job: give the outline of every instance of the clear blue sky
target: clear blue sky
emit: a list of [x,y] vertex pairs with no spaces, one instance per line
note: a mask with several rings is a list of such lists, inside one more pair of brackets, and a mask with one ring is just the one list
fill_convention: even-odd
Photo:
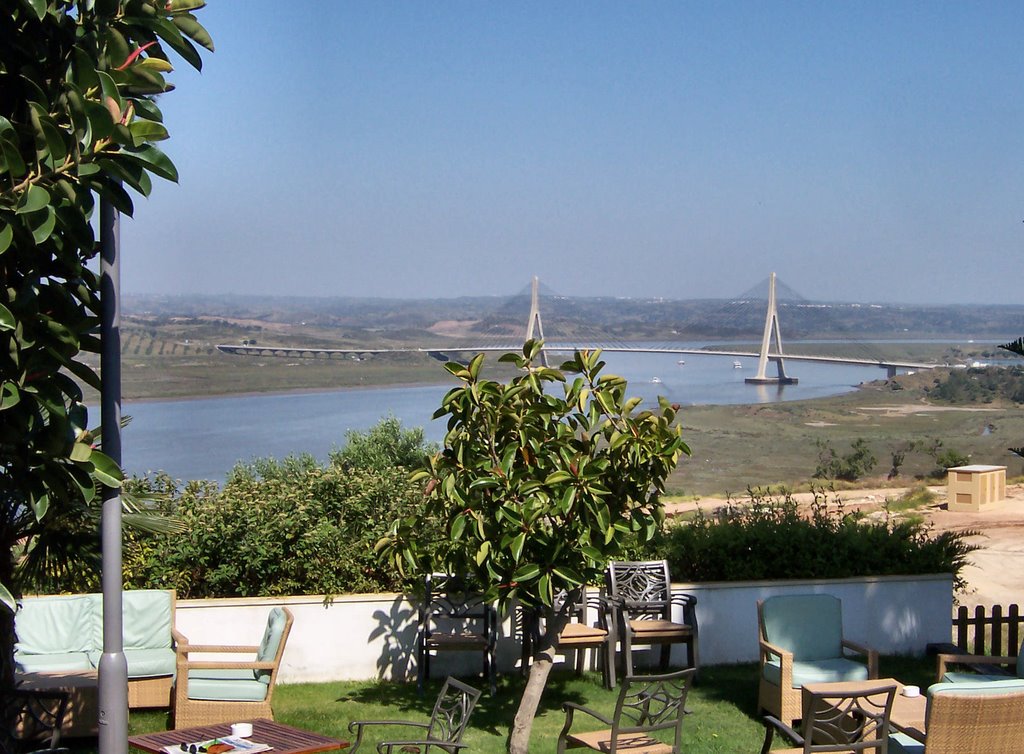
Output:
[[123,288],[128,293],[228,293],[442,297],[515,293],[536,273],[554,291],[568,295],[728,297],[752,287],[772,272],[806,298],[830,301],[1023,303],[1020,258],[1024,245],[1024,11],[1023,2],[390,2],[215,0],[198,14],[218,45],[197,76],[182,62],[171,76],[179,88],[161,101],[172,139],[163,144],[182,174],[178,185],[162,183],[123,225]]

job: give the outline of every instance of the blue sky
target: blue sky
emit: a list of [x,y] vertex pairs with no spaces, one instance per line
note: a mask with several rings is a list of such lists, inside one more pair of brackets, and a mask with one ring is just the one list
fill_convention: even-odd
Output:
[[182,62],[171,78],[179,87],[160,101],[172,138],[163,145],[180,170],[180,183],[160,185],[123,226],[123,289],[129,293],[240,293],[330,296],[447,297],[515,294],[536,274],[554,291],[566,295],[726,297],[746,291],[772,272],[809,300],[926,303],[1022,303],[1020,267],[1024,238],[1024,2],[390,2],[215,0],[198,14],[218,46],[197,76]]

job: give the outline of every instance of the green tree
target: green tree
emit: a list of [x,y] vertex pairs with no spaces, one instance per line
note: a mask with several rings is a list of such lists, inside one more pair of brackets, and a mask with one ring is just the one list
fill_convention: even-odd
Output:
[[816,442],[819,449],[819,461],[813,475],[816,478],[835,479],[847,481],[854,481],[867,474],[873,469],[877,462],[877,458],[873,454],[864,438],[857,438],[851,445],[850,452],[842,456],[838,454],[828,441],[820,441]]
[[436,445],[425,443],[424,430],[419,427],[407,429],[403,428],[400,420],[393,416],[388,416],[364,433],[352,429],[346,433],[346,444],[341,449],[330,453],[331,462],[350,468],[361,469],[384,470],[400,466],[411,469],[421,466],[425,455],[436,451]]
[[[1008,343],[1000,345],[1000,348],[1007,350],[1020,356],[1024,356],[1024,337]],[[1012,453],[1024,458],[1024,447],[1009,448]],[[1014,396],[1014,400],[1018,402],[1024,402],[1024,391],[1021,391],[1020,395]]]
[[601,373],[600,351],[578,352],[558,369],[536,365],[542,343],[529,340],[520,354],[505,354],[499,361],[513,364],[520,372],[506,384],[481,377],[482,353],[465,365],[450,363],[445,368],[462,383],[448,392],[434,418],[449,417],[444,445],[414,477],[427,481],[427,515],[442,526],[447,535],[428,552],[419,534],[424,524],[420,516],[400,519],[379,546],[404,572],[421,573],[434,569],[474,577],[487,596],[505,607],[513,600],[544,615],[545,632],[539,642],[509,740],[510,752],[526,752],[533,719],[554,658],[553,641],[568,619],[553,608],[556,593],[574,593],[599,579],[608,562],[637,540],[650,541],[663,523],[663,509],[658,496],[682,453],[690,453],[674,420],[677,408],[660,399],[658,409],[637,411],[641,399],[626,397],[626,380]]
[[[0,581],[3,600],[10,608],[18,591],[14,548],[31,546],[45,528],[45,517],[56,519],[96,500],[101,485],[118,486],[122,476],[114,463],[95,448],[79,383],[98,388],[98,376],[82,357],[98,351],[99,276],[89,267],[97,252],[93,212],[99,197],[129,217],[133,210],[131,191],[148,196],[154,176],[176,181],[177,173],[171,161],[153,144],[169,136],[154,96],[172,89],[163,76],[171,70],[170,51],[198,69],[202,63],[194,43],[212,50],[212,41],[191,12],[205,4],[199,0],[11,0],[0,5],[0,276],[0,506]],[[0,609],[0,683],[11,683],[13,668],[13,613]]]

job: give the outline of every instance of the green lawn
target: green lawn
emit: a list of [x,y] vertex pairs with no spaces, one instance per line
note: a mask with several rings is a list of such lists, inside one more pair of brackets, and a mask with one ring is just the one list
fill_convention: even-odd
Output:
[[[427,719],[442,681],[436,679],[420,699],[414,685],[385,682],[345,682],[278,686],[274,699],[275,716],[280,722],[342,738],[348,738],[348,722],[359,719]],[[687,754],[757,752],[763,739],[763,727],[756,715],[757,688],[755,664],[703,667],[687,704],[692,713],[684,722],[684,748]],[[598,673],[586,673],[581,679],[567,672],[554,671],[551,676],[533,729],[531,751],[552,752],[564,719],[561,707],[566,700],[583,704],[610,715],[617,693],[603,690]],[[470,752],[495,753],[506,751],[506,740],[524,683],[518,675],[501,677],[496,696],[482,696],[464,741],[471,745]],[[880,673],[926,688],[932,681],[934,662],[931,658],[883,657]],[[166,729],[168,717],[164,712],[132,713],[130,724],[132,734]],[[95,750],[95,742],[85,742],[74,750],[83,754]],[[361,747],[363,751],[373,752],[374,745]]]

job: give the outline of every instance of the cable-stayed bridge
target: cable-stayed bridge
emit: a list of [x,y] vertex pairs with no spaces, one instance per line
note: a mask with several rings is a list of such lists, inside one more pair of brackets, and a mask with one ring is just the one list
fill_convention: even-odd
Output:
[[[830,306],[807,301],[777,280],[773,272],[766,281],[738,298],[728,300],[716,307],[705,307],[673,331],[678,338],[677,342],[643,342],[643,336],[626,340],[631,322],[616,323],[611,332],[587,324],[588,314],[594,319],[597,304],[588,304],[546,292],[544,310],[556,315],[556,325],[549,337],[545,338],[540,283],[535,276],[529,290],[525,332],[522,325],[523,296],[512,297],[505,306],[488,315],[480,316],[465,341],[418,346],[372,347],[361,346],[330,348],[243,343],[217,345],[222,353],[245,356],[307,358],[359,357],[395,353],[424,353],[440,359],[448,359],[460,354],[483,352],[503,352],[519,350],[525,340],[535,338],[545,340],[544,354],[582,349],[599,349],[608,352],[712,356],[757,360],[756,373],[745,381],[754,384],[792,384],[798,381],[786,371],[786,362],[809,362],[882,368],[891,378],[900,370],[932,369],[943,365],[893,360],[874,352],[870,345],[849,337],[844,338],[847,352],[839,355],[787,352],[783,349],[779,310],[798,317],[825,312]],[[760,346],[756,351],[718,347],[696,347],[681,341],[727,337],[753,339],[755,330],[759,330]],[[640,313],[632,326],[643,331],[643,317]],[[777,287],[782,287],[784,298],[777,298]]]

